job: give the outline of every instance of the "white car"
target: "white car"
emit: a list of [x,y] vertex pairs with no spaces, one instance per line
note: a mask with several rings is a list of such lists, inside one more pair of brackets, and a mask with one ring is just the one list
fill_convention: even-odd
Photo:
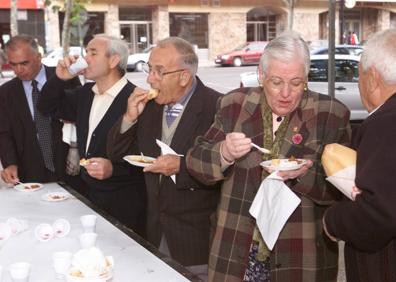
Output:
[[[58,66],[57,65],[59,60],[63,59],[63,49],[62,47],[58,47],[46,54],[42,59],[42,63],[47,66],[52,67]],[[77,55],[81,56],[81,55],[85,56],[86,52],[84,47],[75,46],[71,46],[70,48],[69,46],[69,54],[72,55]]]
[[[359,56],[343,55],[339,55],[335,54],[335,61],[336,74],[335,83],[335,97],[347,106],[351,112],[351,120],[362,120],[366,118],[368,114],[361,101],[358,86],[358,65],[360,58]],[[311,55],[311,63],[308,86],[310,90],[324,94],[328,94],[328,79],[327,75],[328,61],[328,55]],[[256,87],[259,85],[258,78],[258,74],[255,72],[247,72],[240,74],[240,87]]]
[[142,67],[144,63],[147,63],[152,49],[156,46],[154,45],[152,45],[144,49],[142,53],[138,53],[132,54],[128,56],[127,70],[130,71],[142,71]]

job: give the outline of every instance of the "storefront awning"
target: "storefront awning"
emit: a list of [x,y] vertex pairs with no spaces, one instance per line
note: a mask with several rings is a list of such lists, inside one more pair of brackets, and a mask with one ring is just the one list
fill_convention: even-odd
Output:
[[[44,8],[44,0],[19,0],[17,1],[18,9],[40,9]],[[10,9],[10,6],[11,0],[1,0],[0,3],[0,9]]]

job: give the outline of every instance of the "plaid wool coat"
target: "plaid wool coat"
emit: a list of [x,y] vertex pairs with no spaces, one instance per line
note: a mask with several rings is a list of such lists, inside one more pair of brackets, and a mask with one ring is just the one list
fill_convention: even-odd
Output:
[[[271,281],[305,281],[335,281],[337,276],[338,262],[338,245],[329,240],[323,232],[321,219],[327,206],[340,198],[338,191],[326,181],[320,160],[324,146],[329,143],[348,144],[350,139],[349,111],[342,103],[325,95],[306,91],[300,105],[291,115],[288,129],[280,151],[280,158],[293,156],[313,160],[314,164],[305,176],[298,182],[294,180],[286,183],[301,199],[301,203],[288,220],[271,254]],[[262,180],[261,155],[257,150],[253,150],[222,173],[220,165],[220,142],[224,140],[227,133],[234,132],[244,132],[255,144],[263,145],[263,124],[260,103],[260,95],[264,95],[261,88],[243,88],[224,96],[219,103],[219,107],[214,123],[204,136],[197,138],[196,145],[188,152],[187,163],[188,169],[193,176],[208,184],[223,180],[221,199],[217,211],[217,226],[211,249],[209,263],[209,281],[241,281],[245,272],[255,221],[249,213],[249,209]],[[295,134],[301,134],[303,140],[298,144],[293,143]]]

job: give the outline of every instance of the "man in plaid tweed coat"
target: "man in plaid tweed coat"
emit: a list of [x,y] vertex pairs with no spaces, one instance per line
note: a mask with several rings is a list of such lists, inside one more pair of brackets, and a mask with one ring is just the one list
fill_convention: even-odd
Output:
[[[221,199],[217,211],[217,226],[209,260],[209,281],[217,281],[305,281],[336,281],[338,265],[338,246],[323,234],[321,218],[326,208],[341,196],[326,180],[320,160],[324,146],[329,143],[348,144],[350,137],[349,110],[338,101],[327,96],[312,92],[305,88],[309,69],[309,52],[304,41],[294,33],[288,33],[275,39],[267,45],[260,63],[260,81],[264,84],[262,88],[239,89],[225,96],[221,99],[214,123],[204,136],[197,139],[196,144],[189,152],[187,158],[188,169],[192,175],[208,185],[223,180]],[[269,125],[271,137],[276,140],[276,128],[282,128],[277,122],[288,122],[276,157],[283,158],[292,156],[309,160],[306,165],[295,171],[278,173],[301,200],[300,204],[287,221],[269,257],[269,278],[246,276],[255,225],[255,220],[249,213],[249,209],[262,180],[262,170],[260,166],[263,156],[260,152],[251,149],[251,141],[262,146],[266,130],[264,118],[268,113],[273,124]],[[263,111],[263,99],[268,105],[267,111]]]

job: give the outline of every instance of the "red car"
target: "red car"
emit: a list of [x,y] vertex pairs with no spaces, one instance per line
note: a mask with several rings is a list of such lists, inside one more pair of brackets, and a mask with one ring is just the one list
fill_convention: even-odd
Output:
[[267,43],[268,42],[248,42],[237,48],[232,51],[228,52],[218,55],[215,59],[215,63],[223,66],[228,65],[238,66],[245,65],[254,64],[258,65],[261,56]]

